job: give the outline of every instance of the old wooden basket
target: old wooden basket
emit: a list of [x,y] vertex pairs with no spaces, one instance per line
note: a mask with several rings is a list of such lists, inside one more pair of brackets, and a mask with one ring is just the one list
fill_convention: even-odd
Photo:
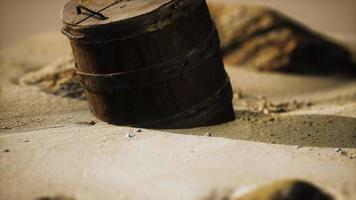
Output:
[[91,111],[100,119],[112,124],[154,128],[185,128],[217,124],[235,119],[232,103],[232,90],[229,79],[225,71],[220,53],[218,33],[211,19],[205,0],[73,0],[66,4],[62,12],[62,18],[64,25],[63,32],[70,40],[75,59],[78,78],[85,89]]

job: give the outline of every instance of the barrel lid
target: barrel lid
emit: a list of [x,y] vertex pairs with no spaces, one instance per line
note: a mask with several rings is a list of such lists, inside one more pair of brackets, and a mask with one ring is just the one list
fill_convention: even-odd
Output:
[[[62,11],[62,19],[65,24],[76,26],[93,26],[101,25],[124,20],[139,16],[150,12],[168,3],[173,0],[72,0],[67,3]],[[96,12],[97,14],[93,13]]]
[[71,40],[82,42],[101,42],[113,39],[122,39],[129,38],[142,33],[154,31],[167,25],[185,15],[188,15],[193,10],[205,0],[72,0],[64,6],[61,15],[64,24],[63,33],[68,36]]

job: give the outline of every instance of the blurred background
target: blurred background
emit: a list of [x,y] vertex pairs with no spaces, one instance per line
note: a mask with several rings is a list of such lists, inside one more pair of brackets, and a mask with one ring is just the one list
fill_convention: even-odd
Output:
[[[316,30],[323,32],[323,33],[337,38],[342,41],[347,41],[356,44],[354,35],[356,35],[356,0],[223,0],[226,1],[247,4],[254,4],[263,5],[277,9],[307,25]],[[61,22],[59,18],[61,8],[69,0],[0,0],[0,48],[4,48],[12,44],[22,40],[31,35],[49,31],[60,31],[61,27]],[[220,0],[210,0],[213,1],[222,1]]]

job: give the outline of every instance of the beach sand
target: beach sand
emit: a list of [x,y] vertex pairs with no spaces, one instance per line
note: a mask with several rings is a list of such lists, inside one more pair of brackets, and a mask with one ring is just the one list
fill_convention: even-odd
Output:
[[[219,199],[219,194],[284,178],[295,178],[310,181],[340,199],[356,199],[356,80],[341,77],[309,75],[310,76],[275,73],[263,73],[226,66],[234,88],[234,105],[237,119],[233,122],[217,126],[180,130],[143,130],[139,132],[134,128],[121,127],[109,125],[94,118],[89,112],[86,101],[60,97],[45,93],[34,86],[23,86],[19,84],[19,79],[30,72],[37,71],[57,59],[70,54],[70,48],[67,39],[58,33],[47,33],[32,37],[0,52],[0,178],[0,199],[37,199],[43,197],[60,195],[75,199]],[[205,136],[209,132],[211,137]]]

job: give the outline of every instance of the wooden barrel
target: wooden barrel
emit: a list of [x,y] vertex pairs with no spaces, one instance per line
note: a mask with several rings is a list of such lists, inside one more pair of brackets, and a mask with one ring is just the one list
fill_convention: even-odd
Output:
[[232,103],[232,88],[224,67],[220,53],[218,33],[212,20],[205,0],[73,0],[66,4],[62,12],[64,27],[62,31],[70,40],[75,59],[78,78],[85,89],[91,111],[100,119],[112,124],[154,128],[185,128],[218,124],[235,119]]

